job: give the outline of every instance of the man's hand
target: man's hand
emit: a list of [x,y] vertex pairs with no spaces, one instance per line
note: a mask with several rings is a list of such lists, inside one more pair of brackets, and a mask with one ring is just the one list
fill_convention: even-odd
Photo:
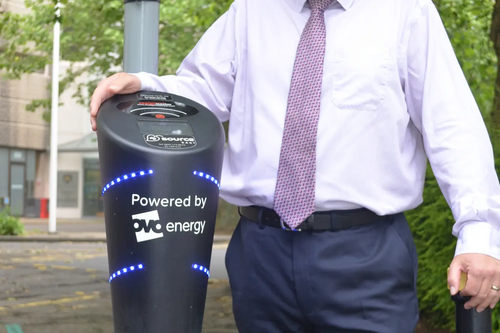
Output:
[[117,73],[101,81],[96,88],[92,96],[90,106],[90,117],[92,128],[95,132],[97,128],[96,118],[100,107],[103,102],[116,94],[122,94],[133,93],[141,89],[141,82],[138,77],[125,73]]
[[500,288],[500,261],[490,256],[482,254],[463,254],[455,257],[450,266],[448,277],[448,283],[450,287],[450,291],[453,296],[459,292],[461,272],[465,272],[468,276],[466,285],[464,289],[460,291],[461,295],[466,296],[471,296],[471,298],[465,305],[465,309],[475,308],[479,312],[484,311],[487,307],[494,308],[500,298],[500,291],[495,290],[497,287]]

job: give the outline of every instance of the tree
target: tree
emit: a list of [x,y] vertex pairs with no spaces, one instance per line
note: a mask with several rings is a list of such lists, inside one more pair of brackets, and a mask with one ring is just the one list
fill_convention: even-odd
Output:
[[[496,1],[492,17],[491,25],[490,38],[493,44],[495,52],[496,52],[497,60],[500,60],[500,1]],[[500,130],[500,66],[498,66],[495,84],[495,94],[492,112],[491,117],[494,130]],[[500,65],[500,61],[496,62]]]
[[[86,74],[92,79],[87,83],[79,84],[74,97],[86,106],[89,97],[100,80],[122,69],[123,51],[123,28],[124,6],[122,0],[96,0],[88,1],[60,0],[64,6],[62,10],[61,59],[72,63],[71,69],[60,81],[60,93],[81,74]],[[52,63],[52,32],[54,16],[54,5],[44,0],[26,0],[25,4],[30,10],[30,14],[3,13],[0,22],[0,70],[4,70],[6,78],[18,78],[23,74],[34,72]],[[206,0],[163,0],[160,7],[159,74],[172,74],[203,33],[228,7],[232,1],[224,0],[215,2]],[[27,108],[32,111],[39,107],[49,108],[51,100],[34,100]]]
[[461,0],[434,0],[435,4],[438,9],[454,48],[456,54],[475,97],[484,116],[488,116],[492,109],[493,103],[495,78],[497,73],[496,58],[492,44],[489,38],[491,19],[494,3],[493,1]]

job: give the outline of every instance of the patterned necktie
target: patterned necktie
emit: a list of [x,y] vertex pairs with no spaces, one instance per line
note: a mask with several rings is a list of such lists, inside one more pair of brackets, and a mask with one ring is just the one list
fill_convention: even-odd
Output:
[[280,157],[274,203],[274,209],[290,228],[295,228],[315,211],[314,201],[315,197],[316,152],[317,128],[320,110],[324,59],[326,41],[325,10],[335,0],[308,0],[311,7],[311,15],[301,36],[295,60],[288,100]]

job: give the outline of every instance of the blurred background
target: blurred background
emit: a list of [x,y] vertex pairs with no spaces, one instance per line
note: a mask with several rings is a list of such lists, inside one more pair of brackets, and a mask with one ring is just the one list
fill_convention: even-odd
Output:
[[[46,0],[0,0],[0,210],[0,234],[23,237],[43,234],[48,215],[49,180],[52,31],[54,20],[54,3]],[[57,215],[63,226],[71,225],[71,230],[81,232],[103,232],[103,208],[96,137],[90,128],[88,107],[91,94],[100,80],[122,70],[123,30],[123,0],[65,1],[61,13],[61,48],[58,140],[58,186]],[[444,22],[458,58],[486,122],[495,150],[497,173],[500,169],[500,75],[498,59],[500,52],[500,3],[492,0],[434,0]],[[446,284],[446,268],[453,257],[456,240],[450,233],[454,220],[429,166],[423,205],[407,214],[419,252],[419,274],[418,287],[422,321],[419,332],[451,332],[454,328],[454,305],[450,302]],[[230,0],[163,0],[160,7],[159,75],[173,74],[181,62],[204,32],[229,6]],[[238,219],[236,208],[220,200],[216,234],[226,237],[230,235]],[[500,312],[496,308],[493,319],[494,333],[500,333]],[[7,272],[12,257],[6,256],[0,263],[0,275]],[[13,297],[3,296],[0,289],[0,323],[2,307]],[[9,245],[0,246],[0,254],[16,247]],[[59,253],[56,246],[44,250]],[[89,250],[78,247],[78,253]],[[221,327],[213,332],[226,332]],[[21,246],[18,251],[28,251]]]

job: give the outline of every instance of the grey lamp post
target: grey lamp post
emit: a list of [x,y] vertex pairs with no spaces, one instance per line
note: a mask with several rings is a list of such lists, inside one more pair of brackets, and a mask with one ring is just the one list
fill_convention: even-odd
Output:
[[124,46],[124,71],[130,73],[136,73],[142,71],[154,74],[158,74],[158,49],[159,27],[159,10],[160,0],[124,0],[125,6]]

